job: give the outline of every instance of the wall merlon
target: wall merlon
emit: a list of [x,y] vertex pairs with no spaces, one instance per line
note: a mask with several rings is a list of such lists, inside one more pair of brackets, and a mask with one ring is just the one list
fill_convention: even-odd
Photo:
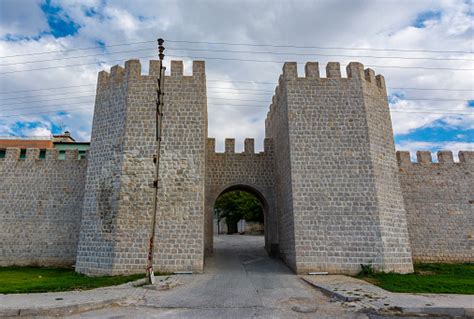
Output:
[[399,164],[411,164],[412,162],[411,163],[410,153],[407,151],[397,151],[396,154],[397,160]]
[[225,153],[235,153],[235,139],[233,138],[226,138],[225,141]]
[[170,76],[173,77],[181,77],[183,76],[184,68],[183,61],[178,61],[172,60],[170,63]]
[[438,162],[441,163],[452,163],[454,162],[453,153],[450,151],[446,151],[442,150],[444,151],[438,151],[437,154]]
[[368,68],[364,70],[365,78],[366,81],[376,84],[375,71],[372,69]]
[[137,59],[130,59],[125,62],[125,76],[127,80],[131,80],[134,79],[136,80],[140,78],[141,74],[141,64],[139,60]]
[[416,156],[418,163],[424,164],[427,163],[432,163],[432,156],[430,151],[417,151],[416,154]]
[[264,153],[269,154],[273,153],[273,142],[272,138],[264,138]]
[[305,77],[308,78],[320,78],[319,65],[319,63],[317,62],[307,62],[305,65]]
[[100,87],[108,84],[109,83],[110,75],[109,73],[103,70],[98,73],[98,78],[97,87]]
[[215,153],[215,138],[207,138],[207,149],[209,153]]
[[79,156],[79,151],[76,149],[72,149],[70,150],[66,150],[65,155],[65,159],[68,160],[77,160]]
[[326,66],[326,77],[329,78],[341,78],[341,74],[340,63],[338,62],[328,62]]
[[193,71],[193,76],[199,76],[204,77],[205,75],[205,61],[193,61],[192,69]]
[[458,155],[459,157],[459,161],[462,163],[469,163],[474,164],[474,151],[459,151]]
[[112,67],[110,71],[110,82],[121,82],[123,79],[125,71],[124,68],[118,65],[116,65]]
[[32,162],[39,158],[40,150],[39,148],[27,148],[26,151],[25,161]]
[[20,156],[20,148],[8,148],[6,149],[5,160],[8,161],[18,160]]
[[297,68],[297,63],[295,62],[285,62],[283,66],[283,79],[286,80],[293,80],[297,78],[298,77]]
[[56,149],[47,149],[46,152],[46,160],[57,160],[59,155],[59,151]]
[[[346,70],[347,76],[348,78],[359,79],[363,79],[364,77],[364,65],[358,62],[351,62],[346,66]],[[338,66],[339,70],[339,77],[341,76],[340,73],[340,69]]]
[[158,60],[150,60],[149,63],[149,75],[152,76],[158,76],[160,72],[160,61]]
[[244,153],[249,154],[253,154],[255,153],[254,140],[253,138],[246,138],[244,141]]
[[384,76],[383,76],[379,74],[374,78],[376,78],[376,82],[377,86],[383,89],[386,89],[386,86]]

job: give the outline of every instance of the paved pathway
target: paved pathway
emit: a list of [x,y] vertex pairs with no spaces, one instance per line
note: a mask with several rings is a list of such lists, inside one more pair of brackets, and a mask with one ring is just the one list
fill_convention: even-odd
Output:
[[368,318],[364,315],[349,311],[294,275],[284,264],[277,260],[268,258],[263,248],[263,237],[258,236],[222,235],[215,238],[215,250],[214,257],[207,259],[205,274],[182,276],[177,278],[177,287],[166,291],[148,291],[141,302],[123,307],[110,307],[73,316],[70,318],[238,318]]

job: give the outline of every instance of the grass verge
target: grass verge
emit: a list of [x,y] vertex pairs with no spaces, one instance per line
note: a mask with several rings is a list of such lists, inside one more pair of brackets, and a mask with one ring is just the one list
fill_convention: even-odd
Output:
[[75,272],[71,269],[59,268],[33,267],[24,267],[13,266],[9,267],[0,267],[0,293],[6,294],[11,293],[52,292],[74,290],[83,290],[101,287],[121,284],[142,278],[144,278],[144,274],[139,274],[123,276],[111,276],[89,277]]
[[396,292],[419,293],[438,293],[461,294],[474,294],[474,263],[452,264],[414,264],[415,272],[412,274],[381,273],[358,274],[357,278],[363,279],[380,287],[389,291]]

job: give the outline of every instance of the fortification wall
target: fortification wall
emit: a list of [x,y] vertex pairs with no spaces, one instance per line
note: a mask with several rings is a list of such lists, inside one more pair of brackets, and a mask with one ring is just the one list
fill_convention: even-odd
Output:
[[207,140],[206,172],[206,255],[212,254],[213,242],[213,210],[215,202],[219,195],[230,190],[245,190],[257,196],[262,202],[264,206],[265,222],[265,242],[267,251],[272,254],[276,252],[278,243],[277,218],[275,210],[274,180],[273,161],[273,144],[271,139],[264,139],[264,151],[259,153],[255,153],[254,148],[254,139],[247,138],[244,142],[244,152],[240,153],[235,153],[235,139],[225,139],[225,153],[216,153],[215,148],[215,139],[211,138]]
[[44,158],[40,158],[40,149],[27,149],[25,158],[20,159],[20,148],[7,148],[5,158],[0,158],[0,265],[72,266],[75,262],[82,208],[87,161],[84,159],[78,160],[78,151],[66,150],[66,160],[58,160],[58,153],[56,149],[46,149]]
[[[130,60],[125,63],[125,69],[115,65],[109,73],[102,71],[99,75],[91,141],[90,158],[77,264],[77,271],[94,275],[145,272],[153,209],[154,155],[156,151],[155,116],[159,67],[158,61],[150,61],[149,75],[141,75],[141,66],[138,60]],[[207,129],[207,113],[204,62],[193,62],[193,76],[183,76],[183,64],[179,61],[171,61],[170,75],[165,77],[160,166],[157,221],[154,256],[156,270],[165,271],[202,270],[204,245],[203,233],[204,208],[205,145]]]
[[[276,205],[276,210],[279,240],[279,257],[296,272],[295,231],[293,205],[293,196],[289,132],[289,119],[286,92],[282,84],[275,89],[275,94],[268,114],[265,123],[265,136],[272,139],[273,143],[274,157],[274,173]],[[281,76],[279,81],[281,84],[283,80]]]
[[397,152],[400,179],[405,205],[407,211],[408,227],[413,258],[417,262],[474,262],[474,152],[459,152],[459,162],[454,162],[452,152],[446,151],[437,152],[438,163],[433,163],[431,153],[426,151],[417,151],[417,162],[411,162],[409,152]]
[[[334,273],[354,273],[359,271],[360,264],[372,264],[378,269],[407,272],[412,270],[411,259],[402,199],[397,177],[394,144],[388,141],[392,136],[385,87],[381,76],[373,77],[373,71],[364,69],[360,63],[350,63],[347,67],[347,78],[342,78],[339,63],[328,63],[326,67],[326,78],[320,78],[318,63],[311,62],[305,65],[305,77],[298,77],[296,63],[286,63],[267,119],[267,135],[278,141],[275,146],[275,158],[283,157],[281,164],[276,160],[277,174],[285,174],[275,178],[283,181],[290,180],[291,184],[279,192],[281,197],[288,196],[277,203],[285,205],[279,218],[288,220],[287,226],[294,235],[296,272],[327,271]],[[401,219],[392,230],[391,220]],[[283,236],[280,232],[280,245],[284,247]],[[291,228],[291,214],[295,223]],[[393,241],[397,241],[398,246],[393,246]],[[280,155],[280,148],[285,154]],[[388,135],[382,138],[379,134]]]

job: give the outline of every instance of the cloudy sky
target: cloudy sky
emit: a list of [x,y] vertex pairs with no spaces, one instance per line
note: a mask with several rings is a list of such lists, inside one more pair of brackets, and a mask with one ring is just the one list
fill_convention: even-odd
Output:
[[291,1],[287,0],[257,1],[227,1],[79,0],[75,1],[33,0],[1,0],[0,8],[0,135],[43,136],[69,130],[77,140],[86,141],[90,139],[95,84],[98,71],[132,58],[141,58],[145,74],[149,58],[155,55],[155,41],[159,36],[166,40],[166,64],[172,59],[185,61],[186,72],[190,73],[191,59],[206,59],[209,114],[209,137],[217,137],[217,149],[222,150],[224,137],[234,137],[240,151],[244,137],[256,137],[258,150],[262,149],[265,116],[283,61],[297,61],[302,75],[305,61],[319,61],[322,75],[327,61],[339,61],[343,66],[351,61],[360,61],[386,77],[397,148],[411,151],[448,149],[455,150],[474,150],[474,101],[473,24],[474,10],[472,1]]

